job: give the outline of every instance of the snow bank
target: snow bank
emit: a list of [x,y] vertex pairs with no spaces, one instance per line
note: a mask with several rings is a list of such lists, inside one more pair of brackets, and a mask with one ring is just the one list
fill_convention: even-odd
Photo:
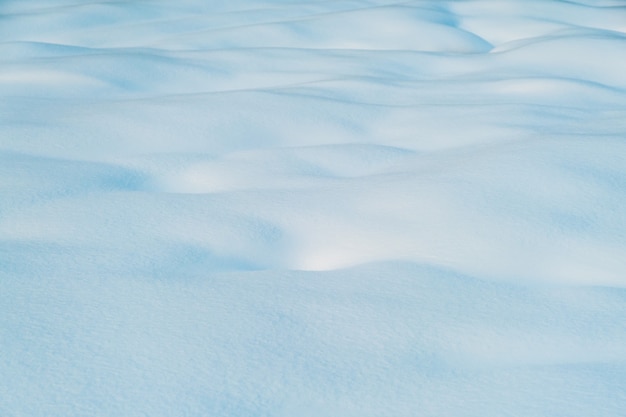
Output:
[[53,0],[9,1],[0,3],[0,294],[0,414],[8,416],[461,416],[516,415],[620,416],[626,407],[626,326],[622,323],[626,307],[626,58],[626,4],[621,1],[375,1],[291,2],[278,0],[97,2]]

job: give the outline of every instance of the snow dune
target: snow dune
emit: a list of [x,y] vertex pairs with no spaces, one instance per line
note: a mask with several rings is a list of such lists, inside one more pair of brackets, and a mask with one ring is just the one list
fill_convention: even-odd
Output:
[[146,0],[127,1],[9,0],[0,3],[0,373],[0,416],[138,416],[622,416],[626,407],[626,7],[625,1],[490,0],[422,1]]

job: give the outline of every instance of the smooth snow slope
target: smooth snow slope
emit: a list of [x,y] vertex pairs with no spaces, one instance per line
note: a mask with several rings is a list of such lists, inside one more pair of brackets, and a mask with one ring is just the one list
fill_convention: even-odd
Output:
[[626,1],[491,0],[409,1],[165,0],[3,0],[0,9],[0,417],[184,417],[188,416],[381,417],[626,416]]

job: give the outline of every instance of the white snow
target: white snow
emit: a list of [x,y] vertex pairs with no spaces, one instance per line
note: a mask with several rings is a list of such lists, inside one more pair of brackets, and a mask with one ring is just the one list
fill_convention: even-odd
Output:
[[345,0],[323,1],[251,0],[88,0],[4,0],[0,4],[0,417],[260,417],[356,417],[623,416],[626,411],[626,4],[621,0]]

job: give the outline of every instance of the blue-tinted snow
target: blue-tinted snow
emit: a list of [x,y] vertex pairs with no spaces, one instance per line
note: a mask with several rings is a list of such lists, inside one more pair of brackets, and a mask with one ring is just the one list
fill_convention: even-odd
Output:
[[9,417],[260,416],[308,417],[497,416],[623,417],[626,407],[626,7],[624,1],[488,0],[394,2],[381,0],[300,1],[271,0],[181,1],[6,0],[0,3],[0,415]]

